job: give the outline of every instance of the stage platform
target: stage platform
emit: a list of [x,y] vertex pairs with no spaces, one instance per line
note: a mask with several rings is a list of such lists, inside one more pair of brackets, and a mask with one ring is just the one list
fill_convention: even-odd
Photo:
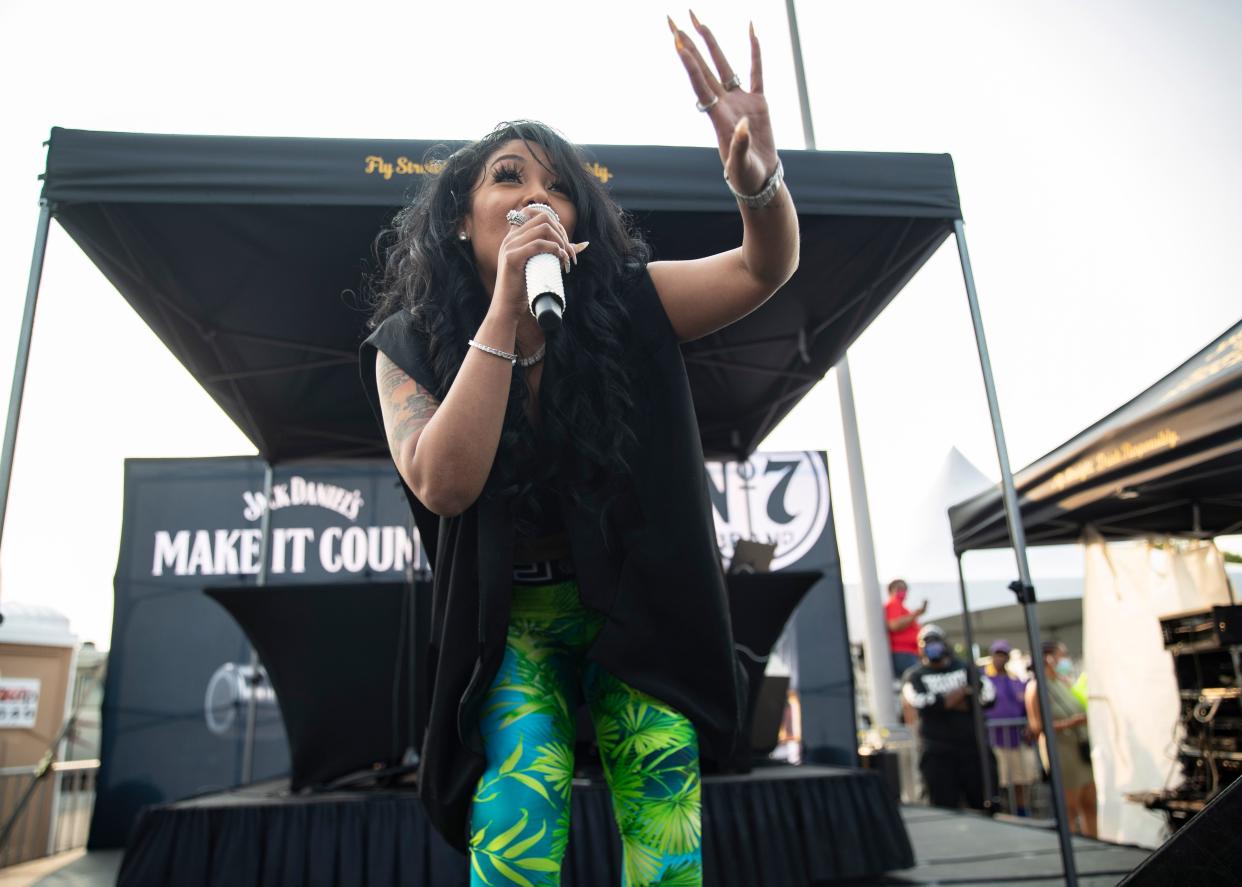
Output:
[[[1060,882],[1060,860],[1055,831],[983,819],[973,814],[951,812],[907,805],[900,810],[917,858],[917,865],[908,871],[842,882],[853,887],[868,885],[1003,885],[1007,887],[1050,887]],[[39,877],[3,880],[3,876],[26,866],[0,871],[0,887],[110,887],[115,884],[122,857],[119,851],[63,854],[67,858],[55,871],[43,866]],[[1112,887],[1149,854],[1148,850],[1076,838],[1074,844],[1082,887]]]
[[[291,796],[284,782],[272,782],[149,808],[138,820],[116,882],[121,887],[176,884],[180,887],[302,885],[429,885],[451,887],[468,884],[468,866],[431,828],[417,799],[408,791],[359,791]],[[809,887],[816,884],[877,877],[915,864],[898,808],[879,775],[868,771],[808,766],[763,767],[748,775],[706,776],[703,781],[703,850],[705,883],[721,887]],[[599,887],[620,882],[621,853],[605,785],[575,780],[570,843],[563,872],[565,887]]]

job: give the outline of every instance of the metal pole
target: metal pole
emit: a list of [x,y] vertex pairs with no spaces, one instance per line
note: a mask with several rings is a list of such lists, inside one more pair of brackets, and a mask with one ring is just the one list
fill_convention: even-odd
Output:
[[848,359],[844,356],[836,367],[842,424],[845,438],[851,497],[856,526],[856,540],[862,584],[863,610],[866,643],[866,675],[873,727],[890,729],[898,725],[892,684],[894,679],[885,615],[882,602],[869,514],[869,509]]
[[[1034,592],[1027,560],[1025,539],[1014,482],[1010,466],[991,366],[962,220],[954,221],[954,229],[979,356],[1000,468],[1003,498],[1009,531],[1015,553],[1019,575],[1016,591],[1023,606],[1032,660],[1043,663]],[[1077,878],[1063,790],[1062,772],[1057,752],[1051,707],[1045,676],[1040,672],[1036,685],[1044,733],[1051,738],[1046,742],[1052,786],[1053,803],[1065,878],[1068,887],[1077,887]]]
[[[254,748],[256,735],[257,699],[260,687],[259,672],[260,663],[257,651],[252,644],[250,660],[250,691],[248,699],[243,749],[242,770],[242,785],[250,784],[253,780]],[[261,517],[261,535],[260,564],[256,587],[266,587],[271,556],[271,505],[273,481],[273,467],[268,461],[265,466],[264,493],[264,508]]]
[[[839,396],[862,584],[867,685],[873,727],[890,729],[899,726],[892,689],[893,675],[886,624],[881,598],[861,452],[861,447],[847,355],[836,365]],[[794,0],[785,0],[806,149],[817,150]]]
[[[985,804],[989,809],[993,806],[994,794],[989,748],[990,747],[980,699],[972,693],[971,700],[971,707],[977,742],[979,748]],[[967,597],[962,560],[962,556],[958,554],[957,563],[959,578],[959,586],[963,618],[963,625],[968,653],[967,672],[971,688],[981,686],[982,680],[977,678],[977,666],[974,660],[975,652],[972,624]]]
[[37,224],[35,241],[30,268],[26,298],[16,357],[2,452],[0,452],[0,540],[2,540],[18,429],[34,319],[51,217],[51,206],[47,200],[40,200],[40,211]]
[[806,80],[795,6],[794,0],[786,0],[787,17],[789,25],[791,45],[805,141],[807,150],[816,150],[816,144],[812,116],[809,106],[809,93]]

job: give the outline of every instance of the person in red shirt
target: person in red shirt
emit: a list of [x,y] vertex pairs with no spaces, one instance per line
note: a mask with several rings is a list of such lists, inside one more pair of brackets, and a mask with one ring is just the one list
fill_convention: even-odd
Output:
[[919,663],[919,648],[918,643],[919,619],[927,610],[927,603],[923,602],[917,610],[911,611],[904,607],[908,592],[907,583],[901,579],[895,579],[888,585],[888,598],[885,604],[885,615],[889,637],[894,676],[900,678],[906,671]]

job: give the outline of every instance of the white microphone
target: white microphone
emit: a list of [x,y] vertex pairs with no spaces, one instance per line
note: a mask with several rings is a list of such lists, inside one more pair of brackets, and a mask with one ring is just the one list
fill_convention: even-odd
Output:
[[[528,307],[544,332],[556,331],[561,327],[563,314],[566,304],[561,260],[556,254],[540,253],[528,259],[525,267]],[[545,204],[535,203],[526,206],[527,210],[538,210],[546,212],[559,222],[559,216],[553,208]],[[511,224],[522,224],[516,219],[523,214],[511,210],[507,217]]]

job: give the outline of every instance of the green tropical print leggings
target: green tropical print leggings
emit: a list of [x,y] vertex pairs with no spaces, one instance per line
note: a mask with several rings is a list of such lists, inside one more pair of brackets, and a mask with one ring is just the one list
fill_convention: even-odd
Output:
[[701,887],[700,769],[697,737],[689,721],[667,705],[619,681],[583,656],[603,624],[603,617],[583,606],[575,581],[535,586],[515,585],[504,661],[483,703],[480,724],[488,765],[476,788],[471,813],[471,887],[559,885],[562,860],[568,843],[575,729],[573,711],[584,697],[592,718],[623,846],[623,887]]

